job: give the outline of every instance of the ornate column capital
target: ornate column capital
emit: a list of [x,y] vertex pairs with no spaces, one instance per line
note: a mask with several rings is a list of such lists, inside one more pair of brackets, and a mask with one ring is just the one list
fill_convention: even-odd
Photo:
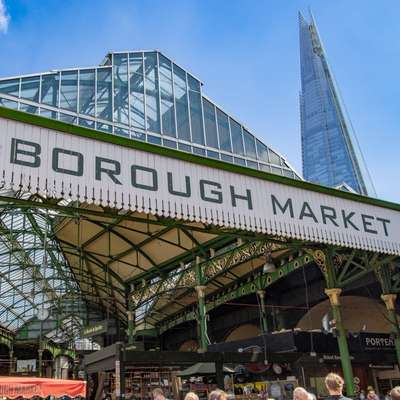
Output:
[[397,296],[397,294],[383,294],[382,293],[381,298],[385,303],[387,310],[394,311],[395,309],[395,304]]
[[199,285],[195,286],[196,293],[197,291],[198,298],[204,298],[205,296],[205,294],[206,286],[202,285]]
[[132,311],[128,311],[127,313],[128,321],[133,321],[134,319],[134,312]]
[[261,298],[265,298],[265,291],[261,289],[258,289],[260,290],[256,290],[258,291],[256,292],[259,297]]
[[340,304],[340,297],[342,290],[343,289],[337,288],[332,288],[328,289],[325,289],[325,293],[329,298],[331,305],[335,306],[339,306]]

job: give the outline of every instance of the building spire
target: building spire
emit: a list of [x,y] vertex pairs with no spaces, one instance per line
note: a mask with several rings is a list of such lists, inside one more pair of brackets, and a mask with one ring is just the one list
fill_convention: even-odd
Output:
[[300,46],[301,76],[302,88],[300,98],[303,165],[303,174],[305,179],[313,182],[332,187],[336,187],[344,183],[360,194],[372,196],[376,195],[356,137],[331,69],[327,61],[326,54],[312,12],[309,8],[310,22],[309,24],[299,12]]

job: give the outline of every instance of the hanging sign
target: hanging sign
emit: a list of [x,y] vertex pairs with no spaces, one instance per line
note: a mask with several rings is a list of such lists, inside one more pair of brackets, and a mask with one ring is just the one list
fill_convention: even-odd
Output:
[[395,343],[393,338],[388,334],[380,334],[368,333],[366,334],[361,334],[361,340],[362,346],[364,350],[373,351],[380,351],[384,350],[389,351],[395,351]]
[[89,325],[81,329],[81,336],[85,338],[87,338],[97,336],[108,332],[108,320],[104,320],[95,324]]
[[164,156],[163,149],[147,151],[45,128],[0,117],[0,174],[3,186],[10,189],[28,191],[51,197],[62,198],[179,219],[207,223],[225,227],[265,233],[290,238],[370,250],[391,254],[400,254],[400,213],[395,206],[387,207],[362,201],[351,200],[338,195],[326,194],[298,182],[291,184],[271,181],[270,174],[230,171],[221,164],[209,166],[202,162],[183,160],[174,155]]

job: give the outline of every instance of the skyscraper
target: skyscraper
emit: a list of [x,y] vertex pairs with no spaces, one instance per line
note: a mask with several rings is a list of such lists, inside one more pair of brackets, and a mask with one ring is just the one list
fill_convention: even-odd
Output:
[[354,191],[364,195],[375,196],[375,191],[356,138],[350,121],[347,115],[331,70],[327,62],[326,55],[319,36],[315,22],[312,16],[309,24],[300,13],[299,16],[301,76],[301,85],[300,102],[303,172],[304,178],[309,181],[328,186]]

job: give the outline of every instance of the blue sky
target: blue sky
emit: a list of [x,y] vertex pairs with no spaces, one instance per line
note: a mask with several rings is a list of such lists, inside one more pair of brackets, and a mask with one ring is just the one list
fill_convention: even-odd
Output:
[[0,0],[5,4],[8,23],[0,4],[0,76],[6,76],[45,71],[58,68],[97,65],[108,51],[143,49],[158,49],[189,70],[204,82],[204,92],[218,104],[251,128],[253,132],[282,153],[297,170],[301,172],[301,152],[298,96],[300,85],[297,12],[312,8],[332,68],[346,104],[379,197],[400,203],[399,168],[397,164],[400,146],[400,79],[400,25],[398,21],[400,2],[396,0],[382,0],[378,2],[370,0],[307,0],[182,0],[178,1],[168,0],[67,0]]

